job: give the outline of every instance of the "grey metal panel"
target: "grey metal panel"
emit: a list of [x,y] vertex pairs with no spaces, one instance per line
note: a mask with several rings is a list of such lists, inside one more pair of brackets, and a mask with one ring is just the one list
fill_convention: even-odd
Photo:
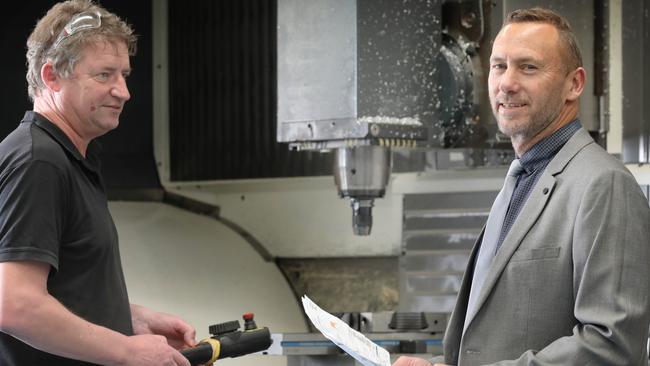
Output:
[[317,141],[323,144],[332,140],[382,138],[426,141],[432,136],[428,129],[434,122],[437,93],[435,69],[441,35],[440,0],[398,2],[390,0],[278,0],[277,66],[278,112],[277,141],[292,142],[305,149],[326,149],[334,146],[313,146],[303,143]]
[[650,56],[650,38],[649,34],[650,22],[648,15],[650,6],[646,1],[638,0],[621,1],[623,21],[621,23],[623,27],[622,33],[623,73],[623,145],[622,158],[625,163],[649,162],[648,150],[649,146],[650,114],[650,107],[648,107],[648,95],[650,95],[650,72],[646,71],[648,60]]
[[383,116],[400,118],[407,117],[421,120],[426,126],[434,123],[434,114],[438,91],[435,74],[436,62],[441,44],[440,36],[441,32],[440,0],[427,1],[359,0],[358,13],[358,58],[359,68],[357,77],[359,88],[358,93],[359,117],[367,117]]
[[478,192],[441,193],[429,194],[409,194],[404,197],[404,207],[406,213],[411,210],[444,209],[449,211],[481,208],[490,207],[497,193],[492,191],[482,191]]
[[403,248],[406,252],[415,251],[419,252],[429,250],[433,247],[437,250],[445,251],[456,250],[464,250],[468,252],[478,237],[480,228],[476,228],[471,231],[460,231],[456,230],[448,231],[434,231],[412,232],[404,233],[403,244]]
[[417,254],[415,255],[405,255],[403,259],[404,268],[408,268],[411,272],[432,272],[435,271],[464,272],[468,259],[466,252],[465,254],[452,254],[435,256],[429,255],[429,256]]
[[399,259],[400,296],[399,311],[425,311],[450,312],[454,305],[461,279],[468,262],[470,251],[487,218],[492,202],[497,193],[493,191],[467,192],[424,194],[406,194],[403,201],[404,221],[402,236],[402,255]]
[[[426,309],[439,309],[440,311],[451,312],[456,302],[457,295],[422,295],[414,294],[409,297],[409,303],[404,306],[412,312],[430,311]],[[402,303],[400,303],[400,309],[403,307]]]
[[435,276],[423,274],[416,275],[412,274],[406,278],[406,290],[415,293],[421,293],[426,295],[430,295],[434,294],[439,295],[444,295],[446,294],[453,295],[457,294],[461,283],[461,276],[457,275],[449,275]]
[[[278,43],[277,77],[278,81],[278,123],[300,121],[349,119],[357,117],[356,91],[357,57],[356,32],[357,6],[356,1],[342,0],[278,0]],[[287,141],[282,139],[278,127],[278,141]]]
[[428,211],[412,212],[406,213],[404,224],[406,230],[431,230],[440,229],[457,230],[470,229],[482,226],[486,221],[489,210],[482,211],[471,211],[464,213],[453,212],[449,213],[445,213],[438,211]]

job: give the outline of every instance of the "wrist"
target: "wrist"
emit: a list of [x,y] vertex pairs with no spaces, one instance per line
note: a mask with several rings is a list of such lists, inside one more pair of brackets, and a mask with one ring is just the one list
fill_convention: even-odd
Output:
[[[129,340],[131,338],[122,334],[117,333],[118,336],[114,343],[113,341],[110,347],[104,347],[109,352],[106,356],[108,360],[105,364],[111,366],[126,366],[131,358],[133,357],[134,352],[131,348]],[[103,362],[100,364],[104,364]]]
[[151,322],[151,310],[139,305],[131,304],[131,318],[133,330],[135,335],[146,334],[151,334],[150,326]]

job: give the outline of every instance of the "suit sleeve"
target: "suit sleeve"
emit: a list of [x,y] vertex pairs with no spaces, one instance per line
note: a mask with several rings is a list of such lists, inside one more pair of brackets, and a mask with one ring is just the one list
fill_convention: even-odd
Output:
[[541,350],[529,350],[516,360],[496,362],[496,365],[648,365],[646,349],[650,319],[649,313],[650,273],[650,208],[637,183],[629,173],[622,171],[610,171],[595,178],[586,189],[575,220],[573,239],[573,256],[574,270],[572,279],[574,288],[574,313],[577,324],[573,328],[571,335],[557,339]]

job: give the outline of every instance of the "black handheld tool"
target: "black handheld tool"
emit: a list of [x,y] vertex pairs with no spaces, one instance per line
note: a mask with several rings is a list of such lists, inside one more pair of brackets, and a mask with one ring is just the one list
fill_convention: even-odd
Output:
[[247,313],[243,315],[244,323],[244,331],[239,331],[240,326],[239,321],[236,320],[210,326],[209,331],[211,337],[201,341],[194,347],[180,351],[182,355],[189,360],[192,365],[196,365],[215,362],[218,359],[229,357],[237,357],[248,354],[265,350],[269,348],[272,342],[269,329],[267,327],[259,328],[256,326],[253,313]]

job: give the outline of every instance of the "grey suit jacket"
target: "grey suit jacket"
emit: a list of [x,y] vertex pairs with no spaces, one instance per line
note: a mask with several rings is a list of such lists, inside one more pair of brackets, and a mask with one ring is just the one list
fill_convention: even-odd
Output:
[[584,129],[580,129],[557,154],[544,171],[503,243],[490,269],[479,297],[477,309],[463,335],[463,327],[477,250],[475,245],[444,340],[445,363],[456,365],[647,365],[646,345],[650,320],[650,208],[636,181],[623,165],[595,143]]

